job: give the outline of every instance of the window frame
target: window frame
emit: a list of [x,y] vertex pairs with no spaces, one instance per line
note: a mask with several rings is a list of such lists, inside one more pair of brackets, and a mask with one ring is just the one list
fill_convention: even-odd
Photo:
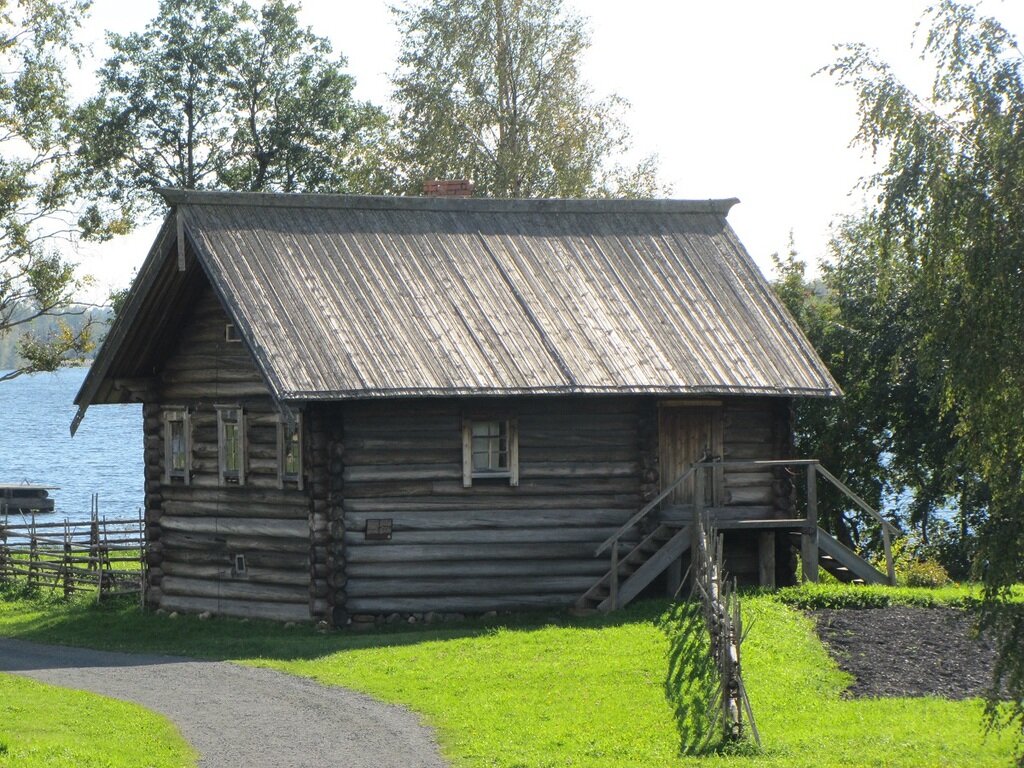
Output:
[[[304,484],[304,433],[302,412],[295,412],[292,419],[287,418],[284,414],[280,414],[277,426],[278,488],[284,488],[293,486],[299,490],[303,490]],[[291,474],[287,470],[287,447],[288,429],[290,422],[295,425],[297,449],[297,472]]]
[[[476,415],[472,416],[464,416],[462,421],[463,487],[468,488],[473,486],[474,481],[506,480],[510,486],[517,487],[520,481],[519,472],[519,440],[518,419],[506,415],[502,416]],[[483,471],[474,469],[473,460],[473,423],[494,422],[505,425],[508,470],[500,471],[487,470]]]
[[[192,465],[192,444],[191,413],[188,407],[182,406],[171,406],[163,408],[164,435],[164,482],[169,485],[179,480],[184,485],[191,485]],[[184,468],[180,470],[174,469],[172,423],[182,423],[184,450]]]
[[[244,486],[246,481],[247,459],[246,412],[242,405],[215,405],[217,416],[218,458],[218,482],[220,486]],[[229,470],[227,466],[227,449],[226,426],[233,423],[237,424],[238,434],[238,468]],[[231,421],[225,418],[225,413],[229,411],[237,411],[237,421]]]

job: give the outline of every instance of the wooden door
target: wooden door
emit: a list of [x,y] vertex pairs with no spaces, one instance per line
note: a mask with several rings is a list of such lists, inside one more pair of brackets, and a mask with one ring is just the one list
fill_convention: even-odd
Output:
[[[676,406],[669,404],[662,404],[659,409],[659,471],[661,489],[667,488],[695,461],[705,458],[720,458],[722,454],[722,413],[719,407]],[[722,473],[720,468],[706,472],[704,506],[719,506],[721,497]],[[694,501],[695,477],[691,476],[674,491],[665,501],[670,504],[692,505]]]

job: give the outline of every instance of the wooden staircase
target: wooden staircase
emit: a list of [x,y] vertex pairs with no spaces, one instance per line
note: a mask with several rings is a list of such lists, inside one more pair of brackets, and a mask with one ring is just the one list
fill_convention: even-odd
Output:
[[[842,582],[860,584],[896,584],[890,539],[900,533],[898,528],[883,517],[815,459],[722,460],[705,458],[697,461],[630,518],[595,550],[595,558],[610,550],[610,566],[607,572],[576,601],[575,609],[609,611],[625,606],[692,547],[692,521],[706,515],[719,530],[753,530],[785,532],[802,555],[804,581],[817,582],[819,568],[823,568]],[[705,473],[726,467],[760,470],[779,467],[800,467],[807,472],[807,514],[801,518],[719,519],[719,509],[704,506]],[[827,480],[880,526],[887,574],[881,572],[818,526],[817,477]],[[694,479],[694,502],[690,520],[648,517],[691,475]],[[648,531],[636,546],[628,547],[621,540],[646,527]]]
[[574,604],[577,610],[596,610],[607,612],[628,604],[673,562],[678,559],[690,548],[692,541],[692,530],[690,525],[683,526],[660,524],[620,558],[613,555],[611,568]]
[[[831,535],[819,527],[817,531],[818,543],[818,564],[841,582],[857,584],[888,584],[889,580],[887,576],[876,569],[866,561]],[[800,531],[789,531],[790,543],[799,551],[801,545],[802,535]]]

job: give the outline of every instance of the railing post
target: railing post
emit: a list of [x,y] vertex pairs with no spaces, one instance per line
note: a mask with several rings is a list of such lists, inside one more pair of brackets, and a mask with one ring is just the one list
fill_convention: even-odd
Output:
[[618,572],[619,558],[619,542],[617,537],[612,544],[611,561],[611,580],[609,597],[611,606],[610,610],[618,610],[618,598],[619,576]]
[[[706,490],[705,486],[706,476],[706,464],[699,463],[694,478],[694,510],[695,522],[702,520]],[[694,530],[696,530],[696,524]]]
[[890,586],[896,586],[896,578],[892,553],[891,548],[891,543],[889,529],[884,523],[881,527],[882,531],[883,544],[887,570],[887,574]]
[[801,552],[803,580],[817,583],[819,579],[818,572],[819,568],[818,533],[817,472],[817,465],[812,463],[807,465],[807,503],[806,524],[801,539]]

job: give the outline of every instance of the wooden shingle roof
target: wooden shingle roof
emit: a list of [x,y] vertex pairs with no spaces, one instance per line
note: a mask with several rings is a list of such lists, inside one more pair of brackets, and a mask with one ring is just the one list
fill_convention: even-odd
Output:
[[840,391],[822,362],[778,300],[725,220],[734,201],[505,200],[245,194],[166,190],[163,195],[174,209],[163,233],[165,254],[155,247],[152,259],[174,259],[174,222],[236,323],[278,399],[292,401],[398,396],[569,393],[755,394],[830,396]]

